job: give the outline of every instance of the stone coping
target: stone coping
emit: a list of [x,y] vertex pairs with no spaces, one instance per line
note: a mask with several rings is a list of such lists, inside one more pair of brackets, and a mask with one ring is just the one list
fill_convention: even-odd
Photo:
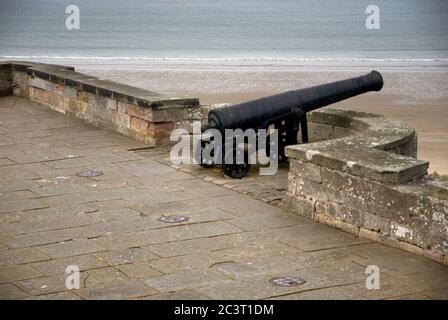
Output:
[[36,77],[56,83],[69,86],[84,91],[108,97],[125,102],[135,104],[141,107],[154,109],[178,107],[194,107],[199,106],[199,99],[195,98],[172,98],[162,94],[139,88],[103,79],[74,71],[74,67],[28,62],[2,62],[0,65],[10,65],[13,71],[18,71],[25,72],[32,77]]
[[309,114],[309,122],[349,129],[352,133],[345,137],[306,144],[289,146],[285,150],[288,157],[342,171],[355,175],[387,183],[401,183],[421,177],[426,174],[429,163],[424,161],[391,152],[387,152],[416,138],[415,130],[403,122],[397,120],[385,118],[377,115],[346,110],[326,108],[313,112]]

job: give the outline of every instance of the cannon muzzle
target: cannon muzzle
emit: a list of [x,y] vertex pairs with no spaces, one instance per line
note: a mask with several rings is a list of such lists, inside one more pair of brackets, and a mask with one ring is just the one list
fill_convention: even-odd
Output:
[[380,91],[383,85],[383,79],[380,73],[376,71],[372,71],[366,75],[303,89],[285,92],[276,95],[225,107],[213,110],[209,112],[208,121],[208,125],[219,130],[230,129],[247,129],[251,128],[256,129],[266,127],[271,122],[283,118],[298,116],[300,117],[311,111],[367,92],[372,91]]

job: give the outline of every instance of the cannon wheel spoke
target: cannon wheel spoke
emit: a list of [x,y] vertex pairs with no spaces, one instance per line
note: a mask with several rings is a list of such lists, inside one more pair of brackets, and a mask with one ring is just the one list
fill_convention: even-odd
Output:
[[[201,161],[200,166],[204,168],[214,168],[216,164],[214,162],[212,159],[207,160],[209,161],[204,161],[204,159],[202,157],[204,148],[211,142],[207,141],[201,140]],[[203,125],[201,129],[202,132],[204,132],[208,129],[211,128],[207,125]],[[212,151],[211,154],[212,157],[214,157],[214,151]]]

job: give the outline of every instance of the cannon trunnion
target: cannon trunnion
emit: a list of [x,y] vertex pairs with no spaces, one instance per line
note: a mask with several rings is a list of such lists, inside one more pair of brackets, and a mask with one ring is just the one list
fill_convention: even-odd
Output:
[[[238,104],[211,110],[208,116],[208,124],[203,127],[203,134],[209,129],[217,129],[224,138],[226,129],[235,130],[253,130],[257,133],[262,129],[274,128],[278,130],[278,139],[276,157],[279,162],[285,161],[284,148],[289,145],[308,142],[307,119],[306,115],[309,112],[352,97],[371,91],[380,91],[383,85],[383,80],[381,74],[375,70],[366,75],[303,89],[286,92]],[[233,161],[223,163],[223,170],[225,174],[234,178],[243,178],[249,170],[250,165],[246,157],[244,163]],[[236,155],[237,150],[226,150],[224,142],[222,147],[214,151],[222,153],[222,159],[228,159],[229,153]],[[201,166],[210,167],[215,164],[203,160],[201,152]],[[209,141],[205,140],[200,143],[203,148],[207,145]],[[299,142],[297,136],[301,131],[301,141]],[[273,150],[266,150],[268,155]],[[269,135],[264,138],[269,140]]]

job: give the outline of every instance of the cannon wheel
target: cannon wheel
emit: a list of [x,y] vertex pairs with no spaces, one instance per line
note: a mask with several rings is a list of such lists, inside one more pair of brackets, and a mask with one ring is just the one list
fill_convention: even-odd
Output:
[[232,178],[237,179],[241,179],[245,176],[246,176],[250,169],[250,164],[246,163],[244,164],[223,164],[222,167],[224,174]]
[[[215,164],[212,160],[211,163],[204,162],[204,159],[202,157],[202,152],[206,145],[211,142],[205,141],[201,141],[201,161],[200,166],[204,168],[211,168],[215,167]],[[213,153],[212,151],[212,155],[213,157]]]
[[[225,164],[225,163],[222,165],[222,169],[225,175],[235,179],[241,179],[245,176],[246,176],[250,169],[250,164],[247,162],[243,163],[245,164]],[[250,161],[249,160],[247,150],[247,145],[245,148],[245,157],[246,161]],[[238,152],[236,147],[232,150],[234,156]]]

